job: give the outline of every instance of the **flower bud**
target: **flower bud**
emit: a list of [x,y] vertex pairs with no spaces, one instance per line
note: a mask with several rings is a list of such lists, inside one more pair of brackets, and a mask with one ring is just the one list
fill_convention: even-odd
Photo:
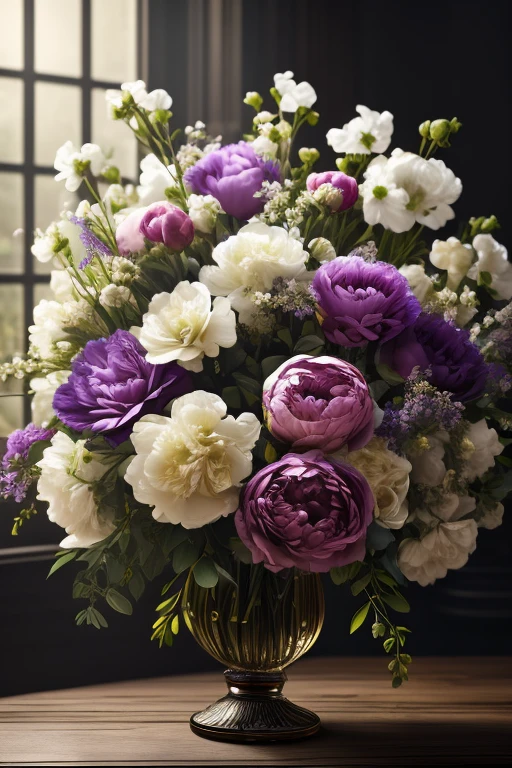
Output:
[[312,126],[315,126],[318,122],[320,116],[318,112],[314,111],[310,111],[308,114],[307,119],[308,124]]
[[419,134],[424,138],[428,139],[430,134],[430,129],[431,121],[427,120],[427,121],[422,122],[419,127]]
[[306,165],[312,165],[319,159],[320,155],[319,151],[314,148],[310,148],[302,147],[298,153],[300,160]]
[[494,230],[500,227],[499,223],[496,216],[492,215],[485,219],[481,224],[481,233],[489,233]]
[[156,243],[163,243],[168,248],[174,251],[181,251],[192,243],[194,236],[194,226],[189,216],[179,208],[166,202],[152,204],[142,218],[140,224],[140,233],[149,240]]
[[115,166],[109,166],[102,171],[102,176],[104,180],[110,184],[121,184],[121,178],[119,169]]
[[458,119],[454,117],[450,122],[450,130],[452,134],[454,134],[458,132],[462,126],[462,123],[457,120]]
[[331,261],[336,257],[336,252],[331,242],[327,238],[319,237],[309,241],[308,247],[313,258],[320,263]]
[[451,130],[450,124],[448,120],[444,119],[438,119],[433,121],[430,125],[430,138],[434,141],[438,142],[443,142],[449,137]]
[[257,113],[260,109],[263,102],[263,99],[259,93],[254,91],[247,92],[243,102],[248,105],[253,107]]

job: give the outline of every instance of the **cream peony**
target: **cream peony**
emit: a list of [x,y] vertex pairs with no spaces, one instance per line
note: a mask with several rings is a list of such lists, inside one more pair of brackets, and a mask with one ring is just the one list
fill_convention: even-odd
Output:
[[456,291],[461,281],[467,274],[473,259],[473,252],[471,246],[462,244],[456,237],[450,237],[447,241],[435,240],[432,245],[432,249],[430,255],[430,260],[433,265],[438,268],[447,271],[447,280],[446,287],[453,291]]
[[362,105],[357,105],[355,110],[359,113],[359,117],[354,118],[340,129],[332,128],[327,133],[327,142],[336,153],[353,153],[360,154],[381,153],[385,152],[389,146],[393,132],[393,115],[387,111],[380,113]]
[[479,421],[471,424],[466,436],[471,442],[473,449],[463,472],[463,476],[471,482],[480,477],[495,464],[494,458],[502,453],[504,446],[499,440],[498,434],[494,428],[489,428],[485,419]]
[[428,435],[429,448],[409,456],[412,465],[412,469],[410,478],[412,482],[432,486],[436,486],[442,483],[446,474],[446,469],[443,459],[445,451],[445,445],[450,439],[448,433],[443,430],[441,430],[434,435]]
[[211,255],[218,266],[203,266],[199,274],[199,280],[206,285],[212,295],[219,296],[229,296],[232,307],[240,313],[240,322],[249,324],[254,308],[248,293],[256,291],[266,292],[272,288],[274,279],[278,277],[301,280],[308,278],[305,264],[309,256],[308,252],[303,249],[301,242],[290,236],[284,228],[259,223],[252,223],[241,228],[238,233],[216,246]]
[[176,399],[172,406],[171,417],[148,415],[134,425],[132,440],[137,454],[128,467],[125,478],[132,486],[134,495],[137,500],[153,507],[153,516],[157,521],[179,524],[188,529],[201,527],[235,511],[238,505],[240,482],[252,472],[252,450],[258,438],[261,426],[256,416],[250,413],[242,413],[236,420],[231,416],[226,416],[227,410],[225,403],[216,395],[200,390]]
[[53,398],[55,393],[59,386],[67,381],[71,373],[69,370],[52,371],[44,377],[39,377],[31,379],[30,384],[30,388],[34,393],[31,403],[32,422],[37,425],[45,427],[54,416],[53,405]]
[[398,270],[407,280],[412,291],[420,303],[424,304],[428,299],[433,290],[433,284],[431,279],[425,272],[424,264],[405,264]]
[[150,363],[157,364],[167,363],[177,359],[186,369],[198,372],[203,369],[202,360],[204,356],[215,357],[219,354],[219,347],[230,348],[236,343],[236,319],[228,298],[219,297],[214,300],[212,309],[211,296],[206,286],[197,282],[182,281],[175,288],[171,294],[163,292],[154,296],[144,317],[142,328],[132,328],[131,332],[137,337],[148,352],[147,359]]
[[96,455],[86,450],[84,440],[80,440],[75,443],[63,432],[58,432],[53,436],[51,446],[44,450],[43,457],[37,464],[41,471],[37,486],[38,492],[37,499],[49,502],[48,513],[49,519],[65,529],[68,535],[59,545],[65,548],[88,547],[105,538],[114,530],[115,526],[111,518],[104,517],[99,511],[93,495],[93,484],[102,478],[109,466],[98,459]]
[[442,522],[421,539],[405,539],[400,545],[398,553],[398,567],[409,581],[417,581],[422,587],[434,583],[436,579],[445,577],[449,569],[459,569],[467,563],[469,556],[476,549],[477,527],[476,521],[470,519],[451,522]]
[[412,467],[408,460],[399,456],[387,448],[386,441],[375,436],[366,446],[359,450],[351,452],[340,458],[360,471],[368,482],[375,500],[374,515],[377,523],[386,528],[398,529],[403,526],[408,515],[407,493],[409,488],[409,477]]
[[477,280],[480,272],[486,272],[490,273],[492,279],[491,286],[496,292],[499,299],[504,299],[508,300],[512,299],[512,265],[508,260],[508,253],[506,248],[495,240],[490,234],[479,234],[473,240],[473,247],[477,254],[478,260],[471,268],[468,274],[470,278]]

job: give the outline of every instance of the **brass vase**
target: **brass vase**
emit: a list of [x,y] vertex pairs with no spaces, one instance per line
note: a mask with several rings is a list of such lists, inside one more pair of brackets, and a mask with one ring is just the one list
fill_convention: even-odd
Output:
[[229,694],[191,717],[190,726],[195,733],[206,738],[235,741],[269,741],[304,738],[313,734],[319,729],[320,721],[316,714],[294,704],[283,696],[282,689],[286,679],[285,668],[309,650],[319,635],[324,619],[324,599],[320,575],[306,573],[293,569],[274,574],[260,565],[233,564],[233,582],[222,576],[214,588],[206,589],[196,584],[193,574],[189,576],[184,592],[182,605],[185,622],[198,644],[227,668],[224,672]]

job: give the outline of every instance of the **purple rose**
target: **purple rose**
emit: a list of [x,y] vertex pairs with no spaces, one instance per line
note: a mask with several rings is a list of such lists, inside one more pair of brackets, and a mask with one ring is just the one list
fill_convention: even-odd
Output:
[[176,251],[181,251],[192,243],[194,236],[194,226],[189,216],[181,209],[167,202],[163,201],[150,205],[145,212],[140,222],[140,233],[149,240],[156,243],[164,243],[167,248]]
[[0,497],[7,498],[12,497],[17,502],[21,502],[25,497],[29,488],[35,477],[33,468],[27,460],[31,446],[36,442],[50,440],[55,433],[55,429],[46,429],[30,423],[23,429],[19,429],[10,434],[8,438],[5,452],[0,465]]
[[273,435],[283,442],[291,444],[293,448],[318,448],[331,453],[347,443],[349,450],[356,450],[364,446],[372,437],[374,430],[373,403],[365,379],[356,367],[344,361],[328,356],[313,357],[306,355],[298,355],[283,364],[267,378],[263,386],[263,402],[268,428]]
[[371,341],[384,342],[396,336],[407,327],[413,324],[421,310],[420,304],[411,291],[407,281],[393,265],[381,262],[367,262],[356,256],[337,258],[320,266],[312,282],[312,289],[318,303],[319,313],[323,321],[322,328],[329,341],[345,347],[360,347]]
[[320,173],[311,173],[306,180],[307,188],[310,192],[314,192],[323,185],[329,184],[336,189],[341,191],[342,195],[341,201],[336,206],[333,210],[337,212],[345,210],[353,206],[358,198],[358,185],[356,179],[341,172],[335,171],[328,171]]
[[265,161],[248,143],[241,141],[236,144],[230,144],[206,155],[185,173],[185,180],[193,192],[205,195],[209,194],[217,199],[225,212],[241,220],[247,220],[264,209],[264,199],[254,197],[255,193],[260,191],[264,181],[280,181],[279,165],[271,161]]
[[129,437],[133,423],[147,413],[159,413],[170,400],[193,390],[192,381],[189,373],[175,362],[159,365],[150,364],[145,358],[146,352],[137,339],[129,331],[118,330],[107,339],[89,341],[80,355],[75,359],[69,379],[57,389],[53,402],[54,410],[63,423],[79,432],[89,430],[105,435],[111,444],[118,445]]
[[475,399],[483,394],[486,386],[489,370],[477,346],[470,341],[468,332],[447,322],[440,315],[421,313],[413,327],[409,328],[390,342],[380,348],[380,361],[406,379],[417,365],[421,371],[431,370],[430,382],[440,390],[451,392],[457,401],[464,402]]
[[350,466],[324,457],[320,450],[313,450],[303,454],[289,454],[258,472],[243,489],[235,519],[236,528],[241,539],[251,552],[254,563],[263,562],[268,569],[274,572],[287,568],[296,567],[304,571],[323,572],[364,559],[365,553],[366,531],[373,518],[374,499],[370,487],[362,474]]
[[116,233],[116,240],[120,254],[125,256],[130,254],[138,252],[145,249],[144,237],[140,230],[141,221],[148,208],[144,207],[133,211],[117,226]]

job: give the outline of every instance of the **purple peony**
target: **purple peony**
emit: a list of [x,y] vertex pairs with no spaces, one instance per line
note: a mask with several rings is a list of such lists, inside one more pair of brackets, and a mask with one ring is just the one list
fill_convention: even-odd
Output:
[[192,243],[194,236],[194,226],[189,216],[181,209],[167,202],[163,201],[150,205],[144,214],[140,222],[140,233],[149,240],[156,243],[164,243],[167,248],[176,251],[181,251]]
[[358,198],[358,185],[356,179],[341,172],[337,171],[327,171],[320,173],[311,173],[308,177],[306,182],[308,190],[313,193],[324,185],[330,185],[342,193],[341,199],[333,210],[336,212],[343,211],[353,206]]
[[364,559],[365,553],[366,531],[373,518],[374,499],[370,488],[364,477],[353,467],[325,458],[319,449],[302,454],[289,454],[258,472],[243,489],[235,519],[236,528],[241,539],[251,552],[254,563],[263,562],[269,570],[276,572],[285,568],[296,567],[304,571],[323,572]]
[[422,313],[416,321],[413,327],[409,328],[390,342],[382,346],[380,352],[380,362],[388,366],[405,379],[409,376],[414,367],[418,366],[420,371],[432,371],[429,380],[438,390],[451,392],[456,401],[466,402],[482,395],[486,386],[489,369],[476,345],[470,341],[468,332],[447,322],[439,315]]
[[265,199],[253,197],[255,193],[260,191],[264,181],[280,181],[280,175],[277,163],[266,161],[254,151],[250,144],[241,141],[236,144],[230,144],[206,155],[185,173],[185,180],[193,192],[205,195],[209,194],[217,199],[225,212],[241,220],[247,220],[263,210]]
[[2,458],[0,469],[0,497],[7,498],[12,497],[17,502],[21,502],[25,497],[29,487],[34,479],[34,469],[27,461],[31,446],[36,442],[50,440],[55,433],[54,429],[42,428],[30,423],[23,429],[19,429],[10,434],[7,440],[6,450]]
[[360,347],[371,341],[385,342],[396,336],[407,327],[413,324],[421,310],[421,306],[411,291],[407,281],[393,265],[381,262],[367,262],[357,256],[339,257],[320,266],[312,282],[312,290],[317,300],[324,333],[330,341],[344,347]]
[[269,376],[263,386],[263,402],[268,428],[275,437],[295,448],[318,448],[326,452],[333,452],[346,444],[350,450],[356,450],[364,446],[372,437],[374,430],[373,403],[366,381],[357,368],[347,362],[328,356],[312,357],[308,355],[299,355],[287,361]]
[[150,364],[145,358],[146,352],[137,339],[129,331],[118,330],[107,339],[89,341],[80,355],[75,359],[69,379],[57,389],[53,402],[55,412],[64,424],[80,432],[87,430],[105,435],[111,444],[118,445],[129,437],[133,423],[147,413],[159,413],[170,400],[192,391],[191,375],[175,362],[159,365]]

